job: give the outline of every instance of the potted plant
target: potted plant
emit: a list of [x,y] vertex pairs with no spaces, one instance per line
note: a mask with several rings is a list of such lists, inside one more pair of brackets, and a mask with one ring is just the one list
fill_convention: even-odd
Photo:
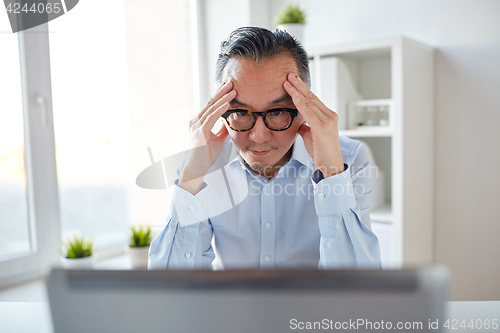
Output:
[[277,29],[286,31],[293,36],[300,42],[303,43],[303,31],[306,20],[305,12],[297,5],[289,5],[277,14],[275,21]]
[[131,230],[132,232],[129,244],[125,246],[125,251],[127,254],[134,269],[143,269],[147,268],[148,262],[148,258],[149,246],[151,242],[151,228],[148,226],[142,226],[140,225],[136,227],[131,226]]
[[61,257],[61,262],[63,267],[67,269],[94,269],[94,253],[93,240],[87,240],[83,237],[74,236],[74,238],[69,240],[65,243],[63,242],[64,247],[64,251]]

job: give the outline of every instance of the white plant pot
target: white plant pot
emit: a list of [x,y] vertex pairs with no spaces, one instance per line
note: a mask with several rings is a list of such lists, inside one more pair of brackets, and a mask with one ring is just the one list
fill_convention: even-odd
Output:
[[149,250],[149,246],[141,247],[135,247],[125,246],[125,252],[128,256],[132,265],[133,270],[134,269],[147,269],[148,264]]
[[277,26],[277,29],[280,30],[286,31],[291,35],[297,39],[303,46],[304,42],[304,37],[303,39],[304,31],[304,24],[294,23],[292,24],[282,24]]
[[92,256],[81,258],[76,258],[72,259],[63,257],[60,258],[63,268],[68,269],[93,269],[94,267],[94,255],[90,255]]

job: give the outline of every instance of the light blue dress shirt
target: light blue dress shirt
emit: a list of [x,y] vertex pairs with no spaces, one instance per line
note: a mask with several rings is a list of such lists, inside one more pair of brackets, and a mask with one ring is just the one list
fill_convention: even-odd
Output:
[[245,164],[229,140],[217,162],[205,177],[202,189],[195,196],[177,186],[173,187],[172,202],[167,225],[151,244],[149,254],[149,269],[211,269],[215,254],[212,244],[215,244],[218,265],[226,269],[320,268],[324,269],[345,268],[380,268],[380,253],[378,239],[371,230],[369,213],[372,189],[372,173],[366,148],[361,143],[340,135],[341,151],[346,170],[339,174],[324,179],[305,148],[302,138],[298,136],[293,146],[293,152],[290,161],[281,168],[275,178],[269,180],[252,172]]

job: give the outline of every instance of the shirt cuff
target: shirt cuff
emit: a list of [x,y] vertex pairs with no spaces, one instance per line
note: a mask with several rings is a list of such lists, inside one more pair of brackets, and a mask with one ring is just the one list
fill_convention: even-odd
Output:
[[171,219],[179,223],[180,226],[183,227],[197,223],[203,222],[208,220],[208,184],[204,182],[200,191],[195,195],[194,195],[178,186],[178,179],[172,189],[172,202],[170,212],[169,214]]
[[[324,179],[324,176],[322,172],[318,169],[316,169],[311,176],[311,178],[313,182],[313,186],[314,186],[322,180]],[[343,162],[344,167],[344,171],[341,173],[345,173],[348,169],[348,164],[344,163]]]
[[317,215],[332,215],[348,209],[354,209],[356,206],[356,201],[353,189],[351,175],[347,164],[344,163],[345,171],[336,175],[324,178],[320,170],[316,170],[311,177],[314,189],[314,201]]

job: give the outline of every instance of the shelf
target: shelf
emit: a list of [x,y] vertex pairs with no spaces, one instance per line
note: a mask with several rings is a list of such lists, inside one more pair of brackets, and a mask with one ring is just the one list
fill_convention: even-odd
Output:
[[[433,48],[404,37],[389,38],[323,46],[308,50],[311,63],[312,87],[325,105],[337,112],[339,121],[339,134],[363,142],[370,154],[370,162],[382,172],[382,177],[373,177],[374,189],[380,192],[383,187],[385,193],[373,197],[392,198],[383,205],[373,209],[370,214],[372,224],[381,244],[383,267],[400,267],[404,265],[433,263],[433,251],[432,235],[433,229],[433,186],[430,180],[433,176],[434,140],[432,129],[434,125],[433,104],[434,52]],[[376,106],[382,103],[389,104],[388,126],[371,126],[367,124],[380,124],[379,118],[386,119],[385,114],[374,114],[371,120],[365,112],[368,106]],[[428,161],[424,164],[416,162],[423,160]],[[384,203],[381,198],[376,204]]]
[[388,128],[368,128],[364,129],[344,130],[340,130],[338,134],[349,137],[391,137],[392,135],[392,129]]
[[343,56],[361,59],[378,57],[391,55],[391,49],[395,46],[410,47],[410,48],[425,52],[432,52],[432,47],[406,37],[398,36],[393,36],[388,38],[372,39],[363,41],[321,46],[308,49],[308,55],[311,59],[315,56],[321,57],[336,56]]
[[385,205],[381,206],[370,212],[370,218],[371,222],[391,223],[392,225],[393,221],[393,217],[392,208],[390,203],[386,203]]

